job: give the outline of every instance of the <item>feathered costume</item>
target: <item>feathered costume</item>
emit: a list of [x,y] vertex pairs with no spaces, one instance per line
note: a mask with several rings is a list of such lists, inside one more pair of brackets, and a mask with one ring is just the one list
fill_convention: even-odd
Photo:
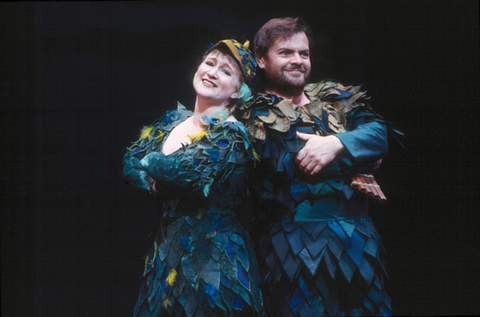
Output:
[[[259,240],[257,256],[260,266],[265,307],[269,316],[300,316],[391,315],[390,299],[385,289],[387,274],[384,261],[384,251],[380,239],[368,215],[367,196],[355,191],[347,185],[348,175],[360,172],[370,172],[372,164],[388,152],[387,134],[400,142],[405,142],[402,134],[375,113],[365,101],[369,98],[357,87],[346,87],[337,82],[325,81],[305,86],[304,92],[311,102],[303,107],[293,107],[291,100],[285,100],[269,94],[260,94],[238,109],[237,115],[248,128],[256,150],[260,155],[262,163],[258,165],[254,172],[259,211],[256,219],[269,229]],[[296,137],[296,131],[324,136],[335,134],[348,150],[348,154],[325,167],[315,176],[306,175],[296,167],[295,156],[305,143]]]
[[153,246],[146,257],[141,289],[133,316],[263,316],[262,298],[258,287],[259,277],[256,262],[248,234],[238,217],[246,216],[247,211],[243,204],[248,201],[247,176],[255,154],[248,138],[248,130],[239,122],[212,122],[205,129],[205,133],[192,137],[192,143],[181,148],[169,155],[162,155],[161,149],[170,132],[192,114],[180,105],[178,111],[171,111],[142,131],[141,138],[129,148],[124,158],[124,175],[127,181],[142,189],[149,191],[154,181],[162,207],[161,226],[154,239]]

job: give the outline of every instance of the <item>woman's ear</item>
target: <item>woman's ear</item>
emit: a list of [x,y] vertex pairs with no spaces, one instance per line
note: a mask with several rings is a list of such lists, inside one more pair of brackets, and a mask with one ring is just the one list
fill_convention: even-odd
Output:
[[230,98],[235,99],[239,98],[238,97],[238,92],[234,91],[236,92],[233,92],[231,96],[230,97]]

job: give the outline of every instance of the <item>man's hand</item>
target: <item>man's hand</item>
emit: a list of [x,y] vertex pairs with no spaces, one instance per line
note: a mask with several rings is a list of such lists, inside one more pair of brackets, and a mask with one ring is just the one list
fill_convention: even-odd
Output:
[[319,172],[324,167],[336,159],[338,155],[344,148],[342,143],[336,136],[327,136],[325,137],[312,134],[308,134],[297,132],[298,138],[306,142],[305,146],[299,151],[296,158],[296,162],[299,168],[306,174],[313,175]]

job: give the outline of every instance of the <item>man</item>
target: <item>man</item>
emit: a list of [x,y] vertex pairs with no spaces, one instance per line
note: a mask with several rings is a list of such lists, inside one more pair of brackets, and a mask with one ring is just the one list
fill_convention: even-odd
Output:
[[310,59],[311,31],[301,18],[270,19],[256,34],[254,44],[258,67],[264,71],[263,78],[267,94],[261,94],[240,108],[242,120],[248,127],[261,160],[254,176],[259,210],[258,219],[270,225],[257,244],[259,261],[261,266],[265,307],[270,316],[298,316],[391,315],[390,299],[385,290],[386,271],[384,261],[384,251],[379,237],[368,215],[367,196],[349,187],[351,175],[361,172],[371,172],[374,166],[388,151],[387,130],[396,132],[365,103],[366,95],[357,87],[345,87],[339,83],[328,81],[307,85],[311,67]]

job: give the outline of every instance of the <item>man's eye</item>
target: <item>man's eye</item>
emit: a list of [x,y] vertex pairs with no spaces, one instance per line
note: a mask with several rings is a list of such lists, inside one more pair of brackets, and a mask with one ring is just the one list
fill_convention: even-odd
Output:
[[301,53],[300,55],[305,58],[308,58],[309,57],[309,53]]
[[284,52],[280,52],[280,55],[284,56],[288,56],[289,54],[289,52],[283,51]]

